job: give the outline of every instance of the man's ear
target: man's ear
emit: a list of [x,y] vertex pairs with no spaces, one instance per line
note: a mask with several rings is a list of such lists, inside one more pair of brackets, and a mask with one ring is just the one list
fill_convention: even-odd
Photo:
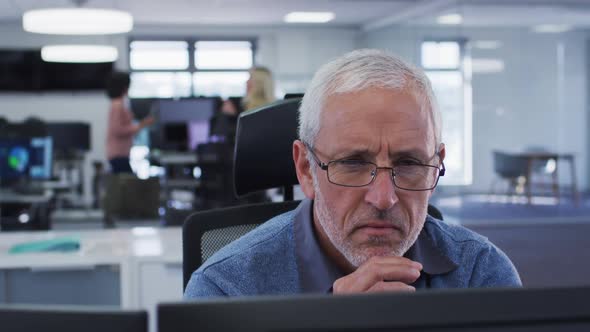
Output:
[[440,163],[442,163],[443,162],[446,155],[445,143],[440,143],[438,151],[439,151],[438,154],[440,158],[439,159]]
[[[446,153],[445,144],[441,142],[438,148],[439,163],[442,164],[444,160]],[[429,197],[433,194],[436,189],[437,188],[431,189]]]
[[303,142],[299,140],[295,140],[293,143],[293,158],[297,175],[298,180],[302,190],[306,197],[310,199],[314,199],[315,195],[312,176],[309,162],[307,158],[307,150]]

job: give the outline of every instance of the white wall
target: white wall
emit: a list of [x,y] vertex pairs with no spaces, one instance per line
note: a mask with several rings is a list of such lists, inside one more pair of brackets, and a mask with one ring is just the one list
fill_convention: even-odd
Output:
[[[364,46],[388,49],[415,63],[419,62],[419,43],[428,38],[451,38],[464,37],[470,40],[497,40],[503,44],[500,48],[493,50],[472,49],[472,58],[494,58],[502,60],[506,68],[501,73],[474,74],[472,82],[473,92],[473,185],[464,190],[480,192],[489,190],[493,177],[492,150],[521,150],[528,146],[543,146],[555,151],[575,153],[578,179],[578,184],[587,189],[588,173],[586,129],[587,123],[586,94],[586,51],[585,44],[588,34],[581,30],[558,35],[533,33],[523,28],[502,29],[466,28],[391,27],[377,31],[368,32],[364,38]],[[561,181],[569,184],[569,169],[560,171]]]
[[[273,72],[280,86],[284,82],[283,92],[302,92],[316,69],[323,63],[333,57],[358,47],[360,31],[350,28],[284,28],[268,27],[260,28],[184,26],[171,27],[153,26],[137,26],[130,37],[186,36],[203,37],[232,37],[239,36],[256,38],[258,42],[257,64],[268,66]],[[105,141],[108,101],[102,92],[75,93],[0,93],[0,115],[12,121],[19,121],[29,116],[35,116],[48,120],[86,121],[92,124],[92,150],[89,154],[86,163],[86,198],[90,197],[91,160],[105,160]],[[116,64],[119,69],[128,69],[127,36],[123,35],[90,37],[51,36],[25,33],[18,23],[0,25],[0,48],[38,48],[48,43],[101,43],[114,45],[118,48],[120,56]]]

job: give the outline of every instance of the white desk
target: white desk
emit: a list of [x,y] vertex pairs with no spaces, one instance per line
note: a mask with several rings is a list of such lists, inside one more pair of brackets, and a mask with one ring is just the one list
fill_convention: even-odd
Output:
[[[0,273],[18,270],[27,270],[32,273],[55,272],[98,271],[100,266],[111,266],[113,271],[118,271],[118,281],[120,288],[120,307],[129,309],[144,308],[154,313],[156,302],[182,300],[182,246],[181,229],[177,227],[164,228],[144,227],[137,227],[128,229],[36,232],[18,232],[0,233]],[[26,242],[64,237],[71,236],[80,238],[81,247],[79,251],[68,253],[42,253],[8,254],[9,248],[15,244]],[[45,282],[44,278],[38,278],[34,280]],[[36,285],[36,290],[43,287]],[[55,303],[60,303],[58,298]]]

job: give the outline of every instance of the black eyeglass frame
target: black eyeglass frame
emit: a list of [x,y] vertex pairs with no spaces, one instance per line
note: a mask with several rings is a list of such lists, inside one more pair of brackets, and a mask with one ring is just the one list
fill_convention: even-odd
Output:
[[[446,169],[442,161],[440,167],[439,166],[417,163],[412,166],[422,166],[434,168],[438,170],[438,174],[435,182],[433,186],[429,188],[423,189],[410,189],[401,187],[396,184],[395,180],[395,176],[394,167],[381,167],[376,164],[372,162],[367,161],[363,161],[364,163],[371,164],[375,167],[372,173],[372,177],[371,181],[366,184],[362,185],[345,185],[337,183],[331,181],[328,170],[331,163],[346,161],[348,159],[342,159],[332,160],[327,163],[322,162],[319,158],[315,153],[313,149],[307,142],[300,140],[311,154],[313,158],[316,162],[319,167],[326,172],[327,178],[330,183],[341,186],[346,187],[351,187],[355,188],[368,186],[374,182],[376,178],[379,169],[386,169],[390,171],[392,181],[395,187],[402,190],[413,191],[426,191],[435,189],[441,176],[444,176]],[[435,156],[439,156],[439,152],[436,152]]]

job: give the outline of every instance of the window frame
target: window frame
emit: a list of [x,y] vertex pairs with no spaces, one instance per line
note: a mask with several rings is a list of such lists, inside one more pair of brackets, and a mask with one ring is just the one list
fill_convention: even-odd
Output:
[[[469,51],[467,38],[452,38],[426,37],[419,42],[417,52],[419,61],[419,65],[425,73],[445,72],[449,73],[454,72],[460,73],[462,80],[462,88],[463,120],[463,142],[464,142],[462,159],[463,163],[463,175],[460,183],[453,182],[446,184],[443,182],[438,186],[468,186],[473,184],[473,112],[472,89],[472,76],[470,62],[471,57]],[[459,48],[459,65],[454,68],[443,67],[439,68],[435,67],[424,67],[422,60],[422,45],[426,42],[434,42],[438,43],[445,42],[454,42],[458,44]],[[443,110],[439,108],[444,123]],[[447,174],[450,165],[447,164]]]
[[[195,43],[201,41],[229,41],[250,42],[252,53],[252,62],[254,65],[257,51],[257,38],[253,37],[224,36],[222,37],[199,37],[177,36],[140,36],[127,37],[127,65],[130,73],[189,73],[191,77],[190,84],[190,95],[187,97],[197,97],[202,95],[195,94],[194,78],[195,74],[209,72],[209,73],[236,72],[243,72],[249,70],[244,68],[236,69],[200,69],[196,67],[195,58],[196,50]],[[142,69],[134,70],[131,66],[131,43],[135,41],[160,42],[180,41],[187,42],[188,46],[187,50],[189,57],[188,68],[184,69]]]

